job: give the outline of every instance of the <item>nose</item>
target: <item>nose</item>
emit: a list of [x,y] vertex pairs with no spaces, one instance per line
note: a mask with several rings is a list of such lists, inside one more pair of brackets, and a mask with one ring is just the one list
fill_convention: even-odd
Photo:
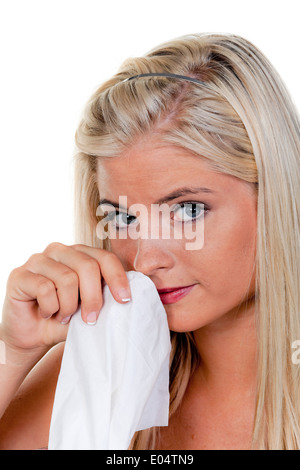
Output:
[[174,240],[170,235],[170,227],[169,214],[161,214],[151,207],[151,211],[142,211],[139,217],[140,221],[138,225],[134,225],[131,231],[129,228],[129,236],[135,240],[134,245],[135,254],[133,264],[134,269],[149,276],[154,273],[157,269],[171,269],[175,264],[175,253],[178,248],[178,240]]
[[159,269],[172,269],[175,263],[175,255],[172,253],[167,245],[166,240],[160,240],[138,239],[137,242],[137,249],[134,260],[133,265],[135,270],[149,276]]

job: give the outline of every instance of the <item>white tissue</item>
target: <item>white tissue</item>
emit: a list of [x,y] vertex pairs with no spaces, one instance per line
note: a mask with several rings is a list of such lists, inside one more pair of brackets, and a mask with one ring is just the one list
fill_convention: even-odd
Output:
[[103,289],[103,305],[96,325],[91,326],[83,322],[79,308],[71,319],[55,395],[50,430],[48,450],[95,450],[99,449],[116,450],[127,450],[136,431],[156,426],[167,426],[169,409],[169,358],[171,349],[170,336],[166,313],[154,283],[146,276],[140,272],[130,271],[125,273],[130,283],[132,300],[122,305],[114,299],[106,283]]

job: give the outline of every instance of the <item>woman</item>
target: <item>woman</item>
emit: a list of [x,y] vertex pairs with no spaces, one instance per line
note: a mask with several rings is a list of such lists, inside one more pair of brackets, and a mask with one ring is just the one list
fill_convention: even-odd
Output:
[[[170,404],[169,427],[140,431],[132,438],[131,449],[300,449],[299,367],[292,360],[292,342],[300,338],[299,299],[300,271],[300,169],[299,120],[294,106],[279,76],[264,55],[246,39],[230,34],[195,34],[176,39],[157,47],[143,57],[126,60],[117,74],[99,88],[89,100],[76,134],[78,152],[75,156],[75,201],[76,245],[67,246],[55,242],[9,274],[0,336],[6,345],[6,367],[1,369],[6,384],[1,393],[1,448],[37,448],[46,446],[56,381],[70,318],[78,306],[78,288],[80,293],[83,320],[93,325],[101,312],[101,279],[106,280],[115,299],[121,303],[131,298],[125,271],[136,270],[148,275],[158,290],[192,286],[181,295],[160,293],[166,312],[172,340],[170,368]],[[187,249],[185,237],[131,237],[130,232],[137,222],[145,223],[146,219],[126,207],[114,207],[121,196],[127,196],[127,205],[142,204],[150,214],[152,204],[166,202],[170,207],[170,224],[174,229],[189,224],[197,231],[204,227],[204,245],[197,249]],[[109,230],[105,239],[100,209]]]

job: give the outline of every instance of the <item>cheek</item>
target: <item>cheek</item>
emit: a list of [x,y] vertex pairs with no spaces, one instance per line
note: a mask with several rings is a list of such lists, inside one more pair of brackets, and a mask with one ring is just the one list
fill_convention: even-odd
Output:
[[248,217],[227,219],[225,223],[216,224],[219,228],[213,232],[208,229],[205,234],[206,235],[203,249],[199,251],[199,255],[195,259],[203,276],[203,282],[215,295],[228,295],[235,291],[248,289],[250,283],[253,288],[253,281],[256,246],[256,217],[252,218],[251,212]]
[[117,240],[111,239],[110,242],[111,252],[115,254],[116,254],[123,264],[126,262],[126,252],[127,252],[125,244],[123,240]]
[[129,240],[120,240],[116,239],[114,240],[110,240],[111,250],[120,260],[125,271],[134,270],[134,262],[137,250],[136,241],[128,239]]

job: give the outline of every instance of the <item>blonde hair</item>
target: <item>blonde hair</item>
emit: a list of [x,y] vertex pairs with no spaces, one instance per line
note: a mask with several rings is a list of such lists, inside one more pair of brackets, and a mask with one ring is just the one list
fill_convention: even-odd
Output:
[[[265,56],[249,41],[235,34],[189,34],[156,47],[144,56],[126,60],[117,73],[94,92],[87,104],[76,134],[77,152],[74,157],[75,223],[76,242],[110,250],[109,240],[101,241],[96,235],[96,211],[100,196],[97,184],[97,159],[116,157],[147,133],[155,133],[163,145],[172,144],[189,150],[207,161],[214,170],[234,176],[248,182],[255,189],[257,198],[256,283],[256,306],[258,349],[257,399],[251,448],[266,449],[300,449],[299,367],[292,363],[292,342],[300,337],[300,226],[299,222],[300,204],[300,146],[299,119],[294,105],[281,79]],[[170,367],[170,418],[180,404],[191,376],[200,360],[192,333],[172,333],[172,349]],[[155,449],[159,427],[137,432],[129,448],[136,449]],[[127,78],[139,74],[160,72],[184,75],[203,81],[203,85],[166,77],[154,77],[140,78],[123,82]]]

